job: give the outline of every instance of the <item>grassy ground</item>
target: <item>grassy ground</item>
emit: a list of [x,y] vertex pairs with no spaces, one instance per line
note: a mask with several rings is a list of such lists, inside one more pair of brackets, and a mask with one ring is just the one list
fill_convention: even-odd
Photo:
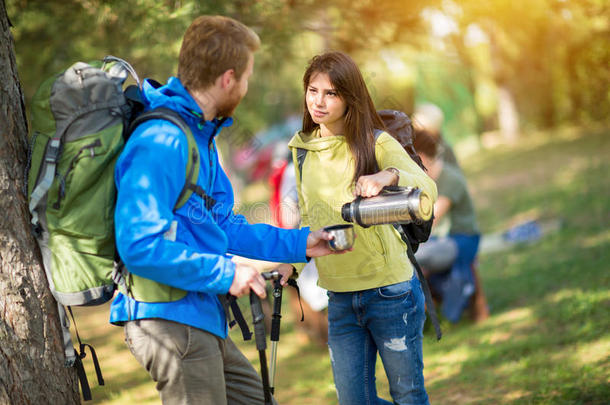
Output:
[[[463,161],[478,210],[479,219],[483,232],[494,232],[525,218],[561,219],[563,227],[534,244],[517,246],[507,251],[487,254],[480,257],[480,273],[492,313],[489,319],[476,325],[466,319],[455,326],[444,322],[444,338],[436,343],[431,327],[427,330],[424,342],[425,377],[431,402],[435,404],[607,404],[610,395],[610,130],[565,130],[532,135],[518,146],[502,146],[476,154]],[[151,380],[135,361],[124,344],[121,329],[107,324],[108,307],[77,310],[78,331],[97,349],[106,381],[106,387],[96,387],[92,364],[85,360],[93,390],[94,404],[160,403]],[[276,384],[277,399],[283,404],[337,404],[327,349],[307,342],[294,328],[296,314],[284,307]],[[382,368],[378,363],[378,386],[380,395],[389,400],[387,384]],[[258,355],[253,344],[239,343],[258,370]],[[241,342],[239,332],[231,331],[234,341]]]

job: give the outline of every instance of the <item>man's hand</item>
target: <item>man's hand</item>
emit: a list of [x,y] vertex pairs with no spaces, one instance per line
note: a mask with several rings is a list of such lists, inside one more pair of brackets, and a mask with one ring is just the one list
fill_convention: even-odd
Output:
[[281,276],[280,284],[283,286],[286,286],[288,280],[292,275],[294,271],[293,265],[281,263],[276,269]]
[[239,297],[248,294],[252,290],[261,298],[266,298],[265,280],[256,269],[246,264],[236,263],[234,279],[230,287],[229,292],[232,296]]
[[316,231],[309,233],[307,240],[307,244],[306,255],[310,257],[317,257],[324,256],[330,254],[341,254],[353,250],[353,248],[348,250],[340,251],[335,251],[331,250],[328,244],[328,240],[332,240],[332,236],[322,228]]
[[388,170],[384,170],[374,174],[362,176],[358,178],[353,192],[354,196],[371,197],[378,195],[385,186],[390,186],[398,184],[398,176],[394,173]]

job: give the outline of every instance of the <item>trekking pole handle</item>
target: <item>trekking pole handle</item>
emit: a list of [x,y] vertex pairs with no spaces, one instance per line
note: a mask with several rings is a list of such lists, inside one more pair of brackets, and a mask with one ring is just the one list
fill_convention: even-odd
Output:
[[262,305],[260,299],[254,291],[250,291],[250,303],[252,314],[255,332],[255,336],[256,344],[258,350],[266,350],[266,341],[264,319],[264,314],[262,309]]
[[280,273],[278,271],[274,270],[273,271],[260,273],[261,274],[265,280],[279,280],[281,277]]
[[282,292],[283,290],[279,278],[274,280],[274,287],[273,294],[274,300],[273,305],[272,324],[271,322],[270,341],[279,341],[280,329],[281,312],[282,298]]

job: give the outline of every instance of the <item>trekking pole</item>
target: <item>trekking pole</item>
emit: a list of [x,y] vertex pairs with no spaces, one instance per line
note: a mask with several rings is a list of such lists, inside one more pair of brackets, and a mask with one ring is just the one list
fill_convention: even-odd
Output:
[[262,274],[265,279],[269,280],[273,280],[274,289],[273,292],[274,301],[270,337],[271,343],[270,376],[270,392],[274,394],[274,383],[276,370],[277,356],[277,348],[279,340],[280,328],[282,293],[282,287],[280,282],[281,276],[277,271],[267,272]]
[[254,291],[250,291],[250,302],[252,313],[255,332],[255,339],[261,366],[261,374],[263,386],[265,405],[272,405],[271,395],[271,391],[269,387],[269,375],[267,365],[267,361],[265,352],[266,348],[266,339],[265,332],[264,315],[260,299]]

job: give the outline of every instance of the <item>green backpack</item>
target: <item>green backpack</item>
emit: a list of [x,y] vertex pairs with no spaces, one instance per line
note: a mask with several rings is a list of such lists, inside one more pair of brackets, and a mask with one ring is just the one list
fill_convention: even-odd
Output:
[[[85,357],[85,346],[90,348],[100,385],[104,384],[95,352],[91,346],[82,343],[76,332],[80,346],[78,354],[73,346],[69,330],[70,323],[64,307],[77,306],[101,305],[111,299],[118,285],[129,292],[128,284],[132,277],[119,263],[114,237],[114,209],[116,197],[114,178],[114,167],[128,136],[139,123],[151,119],[164,119],[179,127],[187,136],[189,148],[189,159],[186,169],[187,181],[173,210],[183,205],[191,195],[199,173],[199,158],[197,146],[190,130],[177,113],[167,109],[158,109],[142,114],[143,106],[139,100],[140,82],[135,70],[126,62],[116,57],[107,56],[102,63],[92,64],[78,62],[59,74],[44,81],[32,100],[31,134],[29,142],[27,189],[32,228],[42,254],[43,264],[51,291],[57,301],[63,331],[66,365],[76,367],[85,400],[91,399],[91,395],[81,359]],[[154,293],[150,300],[157,301],[181,299],[186,292],[173,289],[160,300]],[[122,89],[129,72],[138,84]],[[154,282],[143,279],[147,292]],[[161,289],[171,287],[156,285]]]

